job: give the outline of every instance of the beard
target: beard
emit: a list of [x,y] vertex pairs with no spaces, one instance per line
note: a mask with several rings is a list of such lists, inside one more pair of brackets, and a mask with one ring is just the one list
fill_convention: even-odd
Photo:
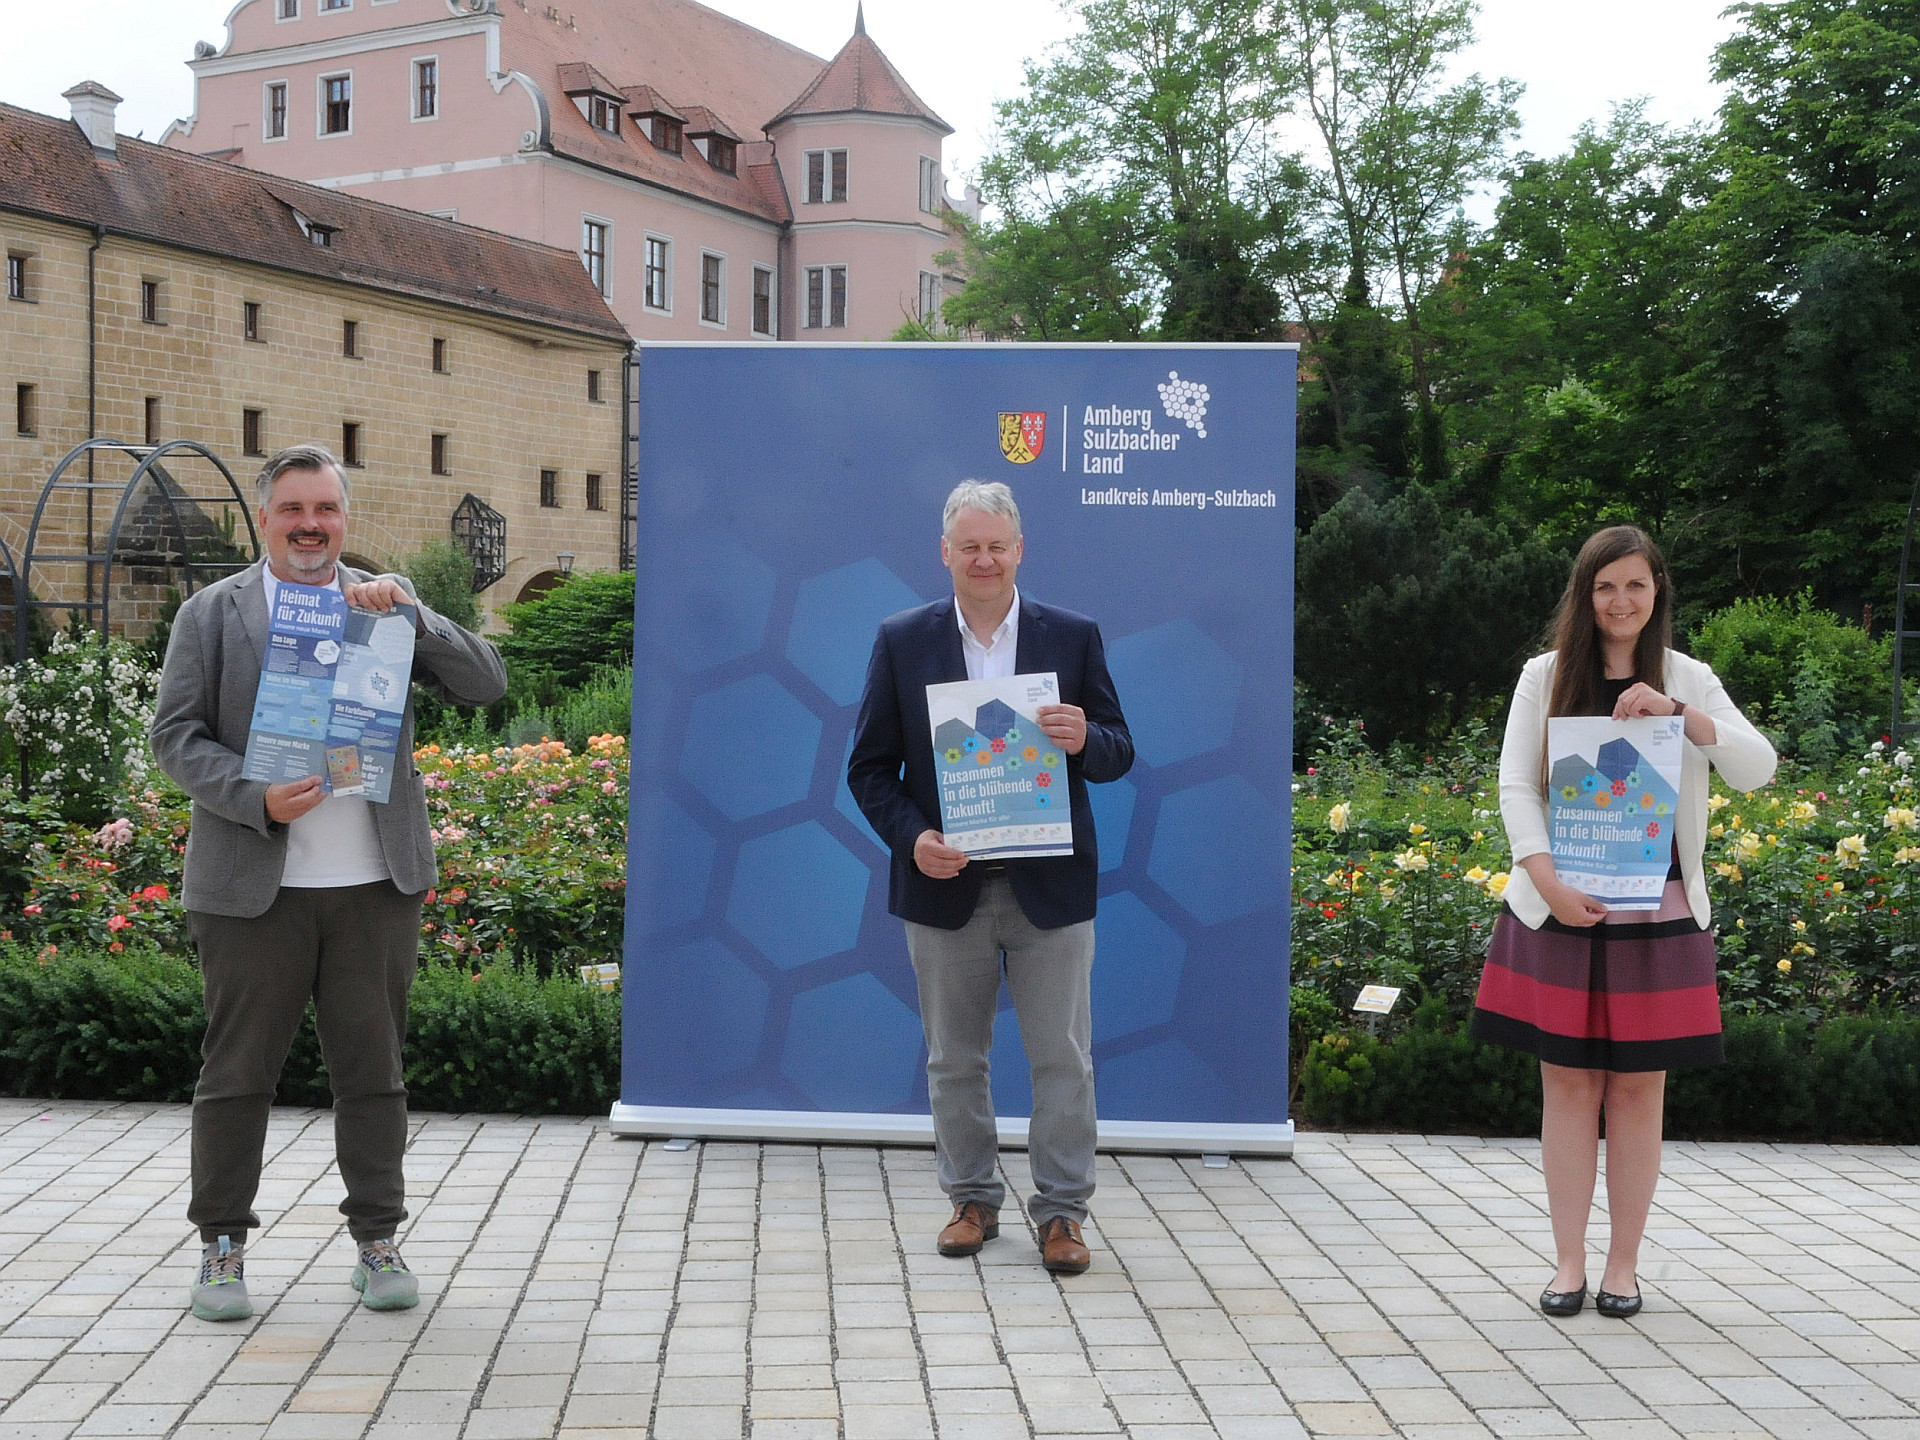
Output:
[[331,569],[334,563],[328,547],[323,543],[322,548],[314,551],[306,551],[295,547],[291,542],[297,539],[308,538],[303,536],[289,536],[287,562],[290,569],[311,576]]

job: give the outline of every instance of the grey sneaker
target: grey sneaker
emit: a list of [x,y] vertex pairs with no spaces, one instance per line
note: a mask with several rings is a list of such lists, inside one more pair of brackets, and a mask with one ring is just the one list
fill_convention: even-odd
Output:
[[247,1318],[253,1313],[244,1277],[244,1244],[234,1244],[231,1237],[222,1235],[205,1246],[197,1280],[190,1291],[190,1309],[195,1317],[211,1321],[229,1321]]
[[351,1278],[354,1288],[361,1292],[363,1305],[372,1310],[402,1310],[418,1305],[419,1289],[417,1278],[410,1272],[393,1241],[389,1239],[372,1242],[361,1247]]

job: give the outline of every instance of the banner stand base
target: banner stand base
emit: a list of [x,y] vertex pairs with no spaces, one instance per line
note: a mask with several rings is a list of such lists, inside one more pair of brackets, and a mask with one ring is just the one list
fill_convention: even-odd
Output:
[[[608,1121],[614,1134],[642,1138],[928,1146],[934,1144],[931,1116],[910,1114],[687,1108],[621,1104],[614,1104]],[[1097,1149],[1103,1152],[1192,1156],[1227,1154],[1244,1157],[1291,1158],[1296,1130],[1291,1120],[1273,1124],[1212,1124],[1196,1122],[1102,1121],[1098,1125]],[[1025,1117],[1004,1117],[998,1120],[998,1141],[1003,1148],[1026,1149],[1028,1122]]]

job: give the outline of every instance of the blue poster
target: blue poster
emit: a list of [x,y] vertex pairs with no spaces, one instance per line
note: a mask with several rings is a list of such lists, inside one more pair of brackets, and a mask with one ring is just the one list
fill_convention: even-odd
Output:
[[[1294,348],[1278,346],[642,345],[634,702],[622,1090],[612,1124],[623,1133],[929,1140],[924,1044],[901,922],[887,912],[888,856],[846,789],[846,764],[869,654],[881,619],[952,592],[940,555],[941,505],[958,480],[1006,481],[1023,511],[1021,594],[1095,618],[1138,755],[1124,780],[1090,787],[1102,871],[1093,987],[1096,1080],[1103,1147],[1276,1151],[1292,1141],[1286,1110],[1292,672]],[[1004,991],[992,1059],[996,1112],[1015,1139],[1031,1104],[1027,1065]]]
[[1659,910],[1672,859],[1674,818],[1681,784],[1683,723],[1679,718],[1655,717],[1619,721],[1594,717],[1553,717],[1548,720],[1550,854],[1559,880],[1616,910]]
[[1065,756],[1041,731],[1038,708],[1060,701],[1057,675],[1044,673],[926,686],[935,774],[940,788],[942,840],[975,860],[1073,854],[1073,828],[1065,790]]

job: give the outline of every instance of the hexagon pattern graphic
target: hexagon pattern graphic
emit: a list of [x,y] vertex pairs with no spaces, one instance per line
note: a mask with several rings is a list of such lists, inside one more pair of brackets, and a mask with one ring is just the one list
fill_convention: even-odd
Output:
[[680,772],[730,820],[740,820],[804,800],[810,787],[822,730],[822,721],[771,676],[759,673],[692,699],[680,761]]
[[643,798],[635,806],[631,824],[634,835],[643,836],[658,861],[652,868],[644,897],[630,895],[630,905],[645,904],[645,934],[692,922],[702,913],[711,878],[716,845],[713,838],[685,809],[668,797],[657,794]]
[[791,969],[852,948],[857,941],[871,873],[868,866],[852,855],[818,821],[811,821],[749,840],[741,846],[726,912],[727,920],[779,969]]
[[1097,1092],[1100,1115],[1114,1120],[1218,1113],[1228,1104],[1226,1080],[1181,1041],[1170,1040],[1106,1060],[1099,1073]]
[[834,806],[883,855],[890,855],[889,848],[868,822],[855,801],[846,781],[847,769],[856,735],[850,730],[846,742],[840,767],[834,778]]
[[760,649],[769,620],[776,582],[775,573],[755,555],[729,536],[709,532],[663,537],[658,545],[649,547],[649,561],[657,569],[648,590],[658,598],[661,608],[649,638],[663,649],[677,668],[686,673],[705,669]]
[[1095,988],[1093,1021],[1095,1044],[1169,1022],[1173,1018],[1187,949],[1186,942],[1135,894],[1125,891],[1100,898],[1096,937],[1095,969],[1100,981]]
[[[634,1013],[638,1021],[629,1033],[631,1042],[641,1049],[646,1069],[705,1081],[753,1065],[762,1044],[770,995],[768,984],[729,949],[713,939],[700,939],[655,957],[658,971],[673,978],[670,984],[660,985]],[[725,1029],[715,1029],[707,1021],[715,1013],[729,1017]]]
[[1191,620],[1179,619],[1125,637],[1108,645],[1109,667],[1136,746],[1137,758],[1157,768],[1199,755],[1225,744],[1232,732],[1243,679],[1242,667]]
[[1161,802],[1148,865],[1148,875],[1201,924],[1218,924],[1286,901],[1290,851],[1284,815],[1240,775],[1228,775],[1166,796]]
[[920,597],[878,559],[868,558],[805,580],[799,587],[785,651],[787,658],[840,707],[858,703],[878,626],[888,616],[923,603]]
[[1099,872],[1104,874],[1118,869],[1123,862],[1130,835],[1131,820],[1138,795],[1137,787],[1129,780],[1123,778],[1115,781],[1088,785],[1087,790],[1095,827],[1099,857]]
[[870,974],[858,974],[803,993],[794,999],[779,1071],[821,1110],[872,1112],[896,1109],[910,1100],[921,1066],[923,1034],[917,1014]]

